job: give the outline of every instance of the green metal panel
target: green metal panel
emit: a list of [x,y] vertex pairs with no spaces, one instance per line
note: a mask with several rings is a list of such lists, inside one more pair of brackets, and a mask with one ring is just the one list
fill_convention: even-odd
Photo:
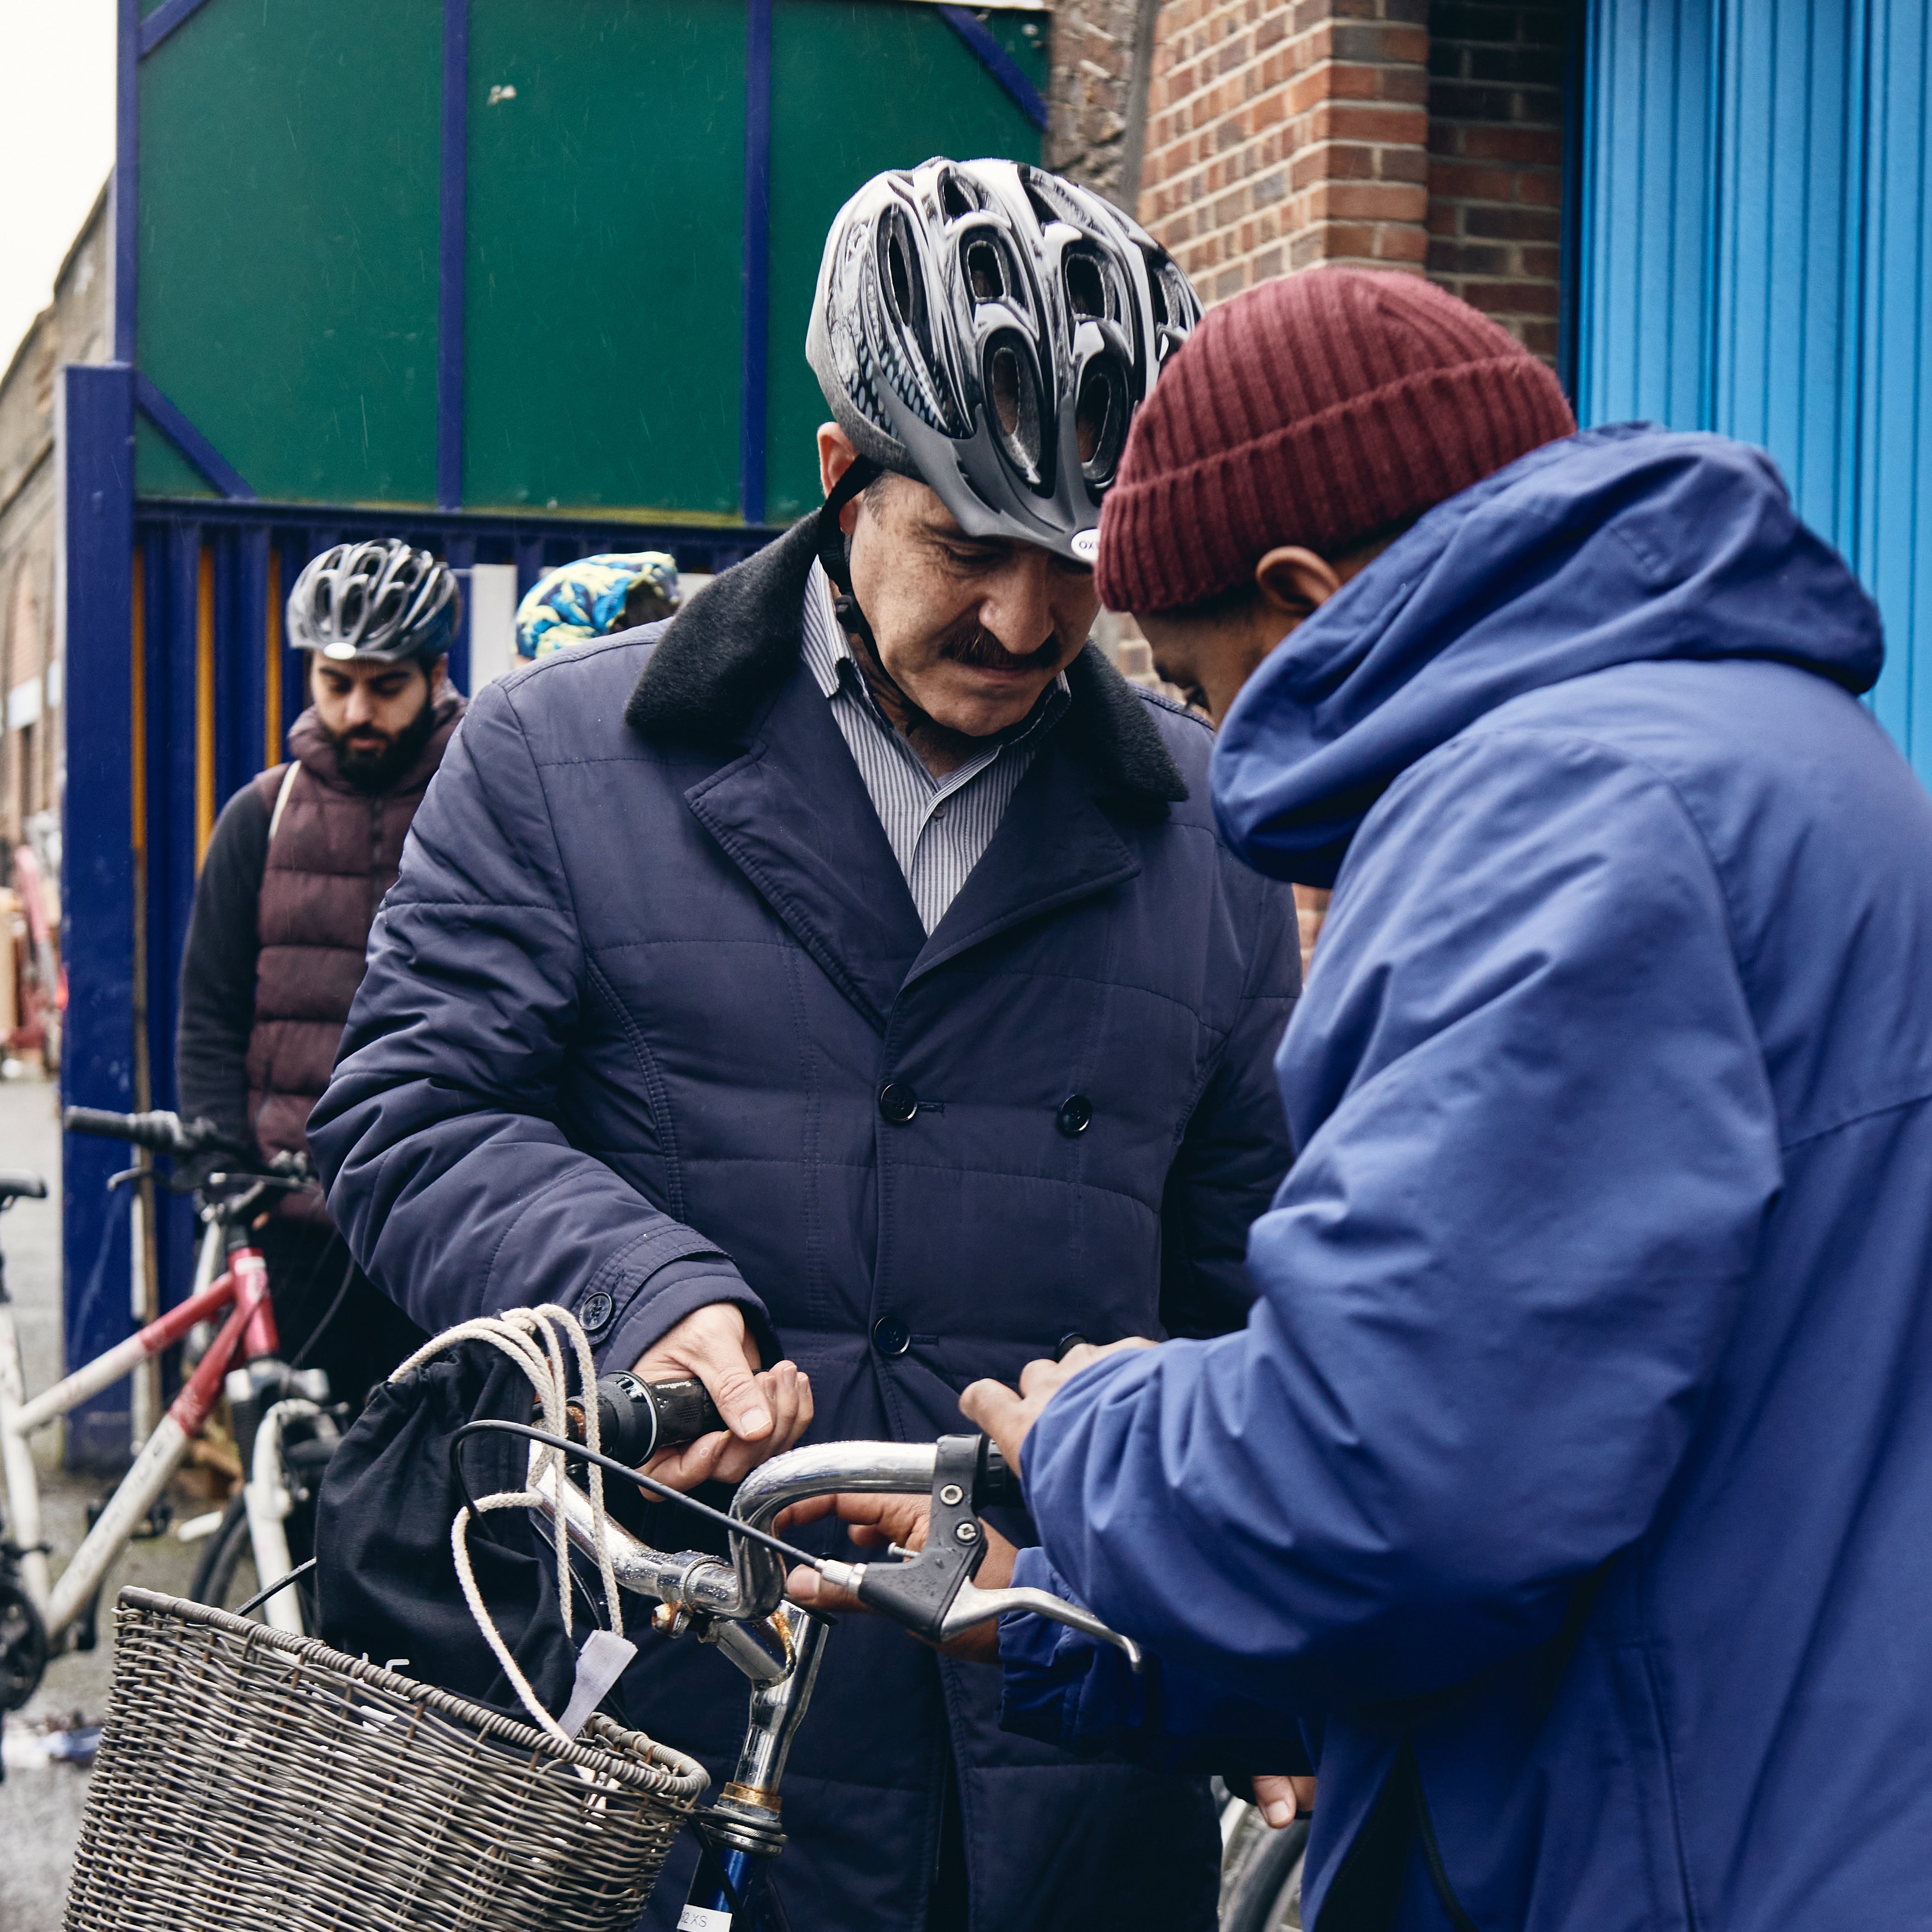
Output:
[[[139,365],[261,495],[285,498],[428,502],[434,494],[441,6],[434,0],[211,0],[141,62]],[[174,488],[144,438],[137,457],[137,488],[148,493]]]
[[736,513],[744,126],[744,0],[472,0],[470,44],[464,502],[476,506],[568,505],[729,516]]
[[[473,508],[586,509],[718,522],[738,517],[746,106],[745,0],[470,0],[462,500]],[[140,62],[139,367],[260,495],[284,500],[428,505],[436,494],[442,0],[208,0]],[[817,500],[812,431],[825,412],[802,351],[823,235],[841,202],[870,173],[941,152],[1040,158],[1039,130],[933,7],[914,0],[775,0],[772,56],[766,517],[790,518]],[[137,434],[136,486],[146,495],[206,494],[207,482],[146,423]],[[998,10],[978,16],[1036,86],[1046,86],[1047,15]]]
[[[824,236],[842,203],[872,174],[944,153],[957,159],[994,155],[1036,162],[1042,158],[1040,131],[932,6],[885,0],[774,0],[766,516],[775,523],[800,515],[820,500],[814,433],[827,412],[802,351]],[[984,23],[1042,94],[1047,86],[1046,14],[1005,11],[983,15]]]

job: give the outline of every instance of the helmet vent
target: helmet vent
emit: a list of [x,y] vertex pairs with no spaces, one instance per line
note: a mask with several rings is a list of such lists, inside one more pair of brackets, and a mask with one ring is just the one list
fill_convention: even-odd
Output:
[[987,357],[986,388],[992,409],[996,429],[1009,456],[1032,484],[1039,481],[1041,442],[1039,398],[1028,355],[1018,340],[1010,334],[994,338]]
[[989,240],[982,239],[969,243],[965,251],[965,264],[968,283],[974,299],[978,302],[1000,301],[1006,294],[1006,282],[1004,267],[997,245]]
[[1082,375],[1076,406],[1076,436],[1083,476],[1091,483],[1103,484],[1111,480],[1118,464],[1128,417],[1125,381],[1110,356],[1090,362]]
[[1065,263],[1064,274],[1069,306],[1075,317],[1082,320],[1102,320],[1107,314],[1104,283],[1100,267],[1090,256],[1076,254],[1068,256]]
[[886,240],[887,266],[891,296],[897,318],[904,326],[915,325],[914,284],[902,225],[896,221],[889,225]]
[[942,178],[940,191],[941,206],[949,218],[957,220],[977,212],[978,204],[969,196],[956,175],[949,171]]

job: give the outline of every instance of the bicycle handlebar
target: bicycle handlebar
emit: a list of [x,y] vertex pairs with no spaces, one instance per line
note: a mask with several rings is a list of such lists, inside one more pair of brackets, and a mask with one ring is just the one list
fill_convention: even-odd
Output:
[[179,1161],[200,1156],[221,1156],[240,1178],[292,1190],[308,1187],[314,1180],[313,1166],[306,1153],[283,1153],[264,1160],[257,1149],[227,1138],[212,1121],[201,1118],[184,1121],[176,1113],[163,1109],[128,1114],[82,1106],[64,1109],[62,1122],[67,1131],[130,1143]]
[[178,1156],[215,1151],[243,1154],[253,1160],[254,1153],[226,1140],[212,1122],[200,1119],[184,1123],[175,1112],[160,1110],[135,1114],[124,1114],[86,1107],[70,1107],[62,1112],[63,1125],[68,1131],[132,1143],[156,1153]]
[[[729,1514],[752,1530],[766,1533],[783,1509],[809,1498],[844,1492],[931,1496],[928,1540],[918,1555],[901,1562],[821,1563],[820,1573],[873,1610],[929,1641],[940,1643],[1009,1611],[1030,1610],[1120,1648],[1135,1670],[1142,1667],[1139,1648],[1080,1606],[1035,1589],[981,1590],[973,1580],[987,1547],[979,1510],[1018,1502],[1018,1486],[988,1438],[961,1436],[923,1444],[852,1441],[812,1445],[784,1453],[751,1472],[740,1486]],[[662,1552],[608,1522],[605,1540],[620,1586],[692,1613],[746,1676],[765,1682],[784,1666],[769,1654],[762,1628],[784,1598],[784,1558],[747,1537],[735,1538],[730,1563],[697,1552]],[[532,1471],[546,1519],[562,1512],[572,1542],[589,1554],[597,1548],[589,1498],[574,1483]]]

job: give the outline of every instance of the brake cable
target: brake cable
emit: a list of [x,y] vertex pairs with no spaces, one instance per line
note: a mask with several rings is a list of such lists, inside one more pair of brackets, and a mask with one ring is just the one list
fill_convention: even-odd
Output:
[[591,1451],[584,1444],[532,1426],[501,1419],[475,1420],[458,1429],[450,1440],[449,1459],[453,1479],[472,1520],[482,1520],[462,1470],[460,1451],[465,1439],[485,1431],[512,1435],[564,1452],[568,1461],[593,1463],[605,1472],[627,1479],[658,1500],[675,1504],[733,1535],[752,1540],[821,1575],[827,1575],[829,1565],[844,1571],[850,1567],[813,1555],[728,1514],[607,1455]]

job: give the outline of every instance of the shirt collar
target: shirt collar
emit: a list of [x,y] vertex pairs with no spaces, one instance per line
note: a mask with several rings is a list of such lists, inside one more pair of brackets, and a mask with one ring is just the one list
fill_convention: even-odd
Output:
[[[898,736],[878,705],[836,614],[833,590],[820,562],[813,562],[805,594],[802,631],[804,662],[822,694],[830,701],[842,690],[855,700],[880,728],[896,738]],[[1020,742],[1057,722],[1071,701],[1070,688],[1064,670],[1057,674],[1026,718],[997,738],[1000,746]]]

